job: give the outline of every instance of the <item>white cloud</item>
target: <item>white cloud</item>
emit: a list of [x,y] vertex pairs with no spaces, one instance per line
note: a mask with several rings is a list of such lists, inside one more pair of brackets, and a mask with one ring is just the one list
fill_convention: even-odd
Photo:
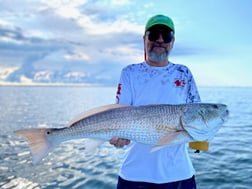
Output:
[[74,52],[74,54],[65,54],[64,57],[66,60],[81,60],[86,61],[90,60],[90,56],[85,53],[81,52]]
[[81,16],[81,14],[78,8],[81,5],[86,3],[88,1],[80,0],[69,0],[71,1],[64,0],[66,1],[53,0],[47,1],[49,0],[42,0],[41,2],[47,6],[47,10],[48,8],[50,9],[54,11],[54,12],[62,17],[67,18],[71,18],[75,19]]
[[0,79],[3,80],[7,78],[9,74],[10,74],[17,70],[19,68],[17,67],[1,67],[0,72]]
[[148,9],[153,7],[154,5],[154,3],[152,2],[147,2],[149,3],[146,3],[143,5],[145,9],[146,7]]
[[[50,68],[53,70],[65,69],[66,70],[70,67],[75,71],[81,68],[85,69],[90,75],[94,74],[96,78],[105,78],[107,73],[114,71],[117,72],[123,65],[131,63],[139,62],[143,60],[143,48],[142,37],[145,23],[148,18],[155,14],[164,14],[168,13],[173,19],[176,25],[176,42],[172,54],[173,57],[178,58],[182,57],[184,62],[177,62],[193,65],[196,57],[202,54],[206,55],[201,61],[206,63],[198,67],[208,69],[217,74],[215,83],[223,79],[227,74],[220,76],[221,73],[212,68],[210,60],[215,61],[211,58],[211,54],[216,54],[216,59],[223,59],[217,63],[220,65],[225,61],[229,60],[228,54],[223,58],[223,53],[226,49],[230,49],[233,45],[235,49],[230,55],[237,55],[237,62],[241,62],[248,65],[251,58],[248,57],[252,38],[246,37],[246,33],[250,35],[251,27],[243,28],[250,19],[249,7],[243,10],[242,15],[246,15],[242,19],[238,12],[231,17],[237,20],[243,20],[242,24],[238,24],[240,32],[234,33],[229,23],[223,22],[229,19],[231,14],[224,11],[226,20],[215,15],[222,15],[221,6],[218,6],[217,13],[208,17],[207,12],[202,12],[201,4],[194,3],[172,1],[167,1],[156,3],[149,1],[114,0],[17,0],[10,1],[1,1],[0,12],[0,54],[1,58],[0,65],[1,70],[3,66],[12,67],[20,67],[34,64],[43,68]],[[210,82],[212,75],[201,74],[202,69],[197,69],[193,66],[201,79],[205,83]],[[219,30],[216,30],[208,24],[214,21]],[[203,6],[214,5],[217,1],[210,1]],[[234,79],[229,79],[229,83],[234,83]],[[190,11],[194,8],[198,11]],[[5,71],[2,77],[6,77]],[[249,79],[245,78],[249,84]],[[95,74],[93,70],[98,71]],[[200,17],[197,15],[205,15]]]
[[122,45],[114,48],[112,47],[104,49],[103,53],[105,53],[108,58],[115,58],[119,61],[118,62],[128,63],[132,63],[141,62],[143,59],[143,50],[142,50],[131,45]]
[[111,22],[104,22],[96,23],[91,20],[87,17],[82,17],[78,22],[84,29],[85,27],[86,34],[95,35],[104,35],[116,33],[127,32],[142,33],[143,31],[143,30],[142,26],[137,25],[126,20],[121,19]]
[[112,0],[111,3],[113,5],[121,5],[119,6],[130,4],[129,0]]
[[2,27],[11,26],[12,24],[8,21],[4,20],[0,18],[0,26]]

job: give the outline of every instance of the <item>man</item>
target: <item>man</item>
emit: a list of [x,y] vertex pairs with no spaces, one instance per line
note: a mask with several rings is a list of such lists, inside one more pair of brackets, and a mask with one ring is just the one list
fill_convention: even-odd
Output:
[[[192,74],[186,66],[172,63],[168,59],[169,54],[174,44],[175,38],[174,36],[175,32],[173,21],[168,17],[163,15],[156,15],[148,20],[145,29],[145,33],[143,37],[144,41],[144,45],[145,61],[138,64],[133,64],[126,67],[122,71],[117,93],[117,103],[137,106],[151,104],[176,104],[200,102],[200,97]],[[176,145],[163,148],[155,152],[151,152],[151,146],[137,143],[129,140],[114,137],[109,142],[117,147],[122,147],[127,144],[127,149],[123,164],[120,170],[117,189],[134,189],[138,188],[161,189],[196,189],[194,177],[194,170],[187,151],[187,144]]]

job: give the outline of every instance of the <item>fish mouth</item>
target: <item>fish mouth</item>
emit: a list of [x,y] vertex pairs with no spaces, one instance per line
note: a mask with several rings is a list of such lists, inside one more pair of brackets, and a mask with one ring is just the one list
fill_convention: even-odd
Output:
[[224,122],[227,120],[223,117],[221,117],[221,121]]
[[229,110],[226,110],[223,116],[221,116],[222,123],[223,122],[225,122],[226,121],[228,116],[229,116]]

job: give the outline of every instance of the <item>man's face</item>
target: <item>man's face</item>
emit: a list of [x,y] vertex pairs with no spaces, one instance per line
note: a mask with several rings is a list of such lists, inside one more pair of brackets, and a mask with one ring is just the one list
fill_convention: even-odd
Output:
[[153,62],[160,63],[158,62],[166,61],[168,58],[169,53],[173,46],[174,40],[174,35],[173,31],[163,27],[154,27],[149,30],[146,33],[144,37],[144,42],[146,54],[149,60]]

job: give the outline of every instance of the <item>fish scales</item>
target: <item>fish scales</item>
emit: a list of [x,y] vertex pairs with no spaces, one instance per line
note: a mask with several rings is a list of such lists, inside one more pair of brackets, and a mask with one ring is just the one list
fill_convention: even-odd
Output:
[[[142,132],[142,128],[147,128],[146,125],[149,118],[144,114],[141,111],[133,109],[130,110],[126,109],[119,109],[101,113],[98,117],[95,115],[76,123],[72,126],[75,128],[77,127],[81,127],[84,133],[84,131],[89,133],[89,136],[93,135],[94,136],[98,135],[98,133],[104,133],[101,135],[103,135],[107,138],[112,136],[129,136],[129,132],[136,128],[136,127],[141,128],[141,131],[133,133],[135,136],[139,136],[139,132]],[[135,138],[133,135],[131,137]]]
[[[129,135],[128,132],[136,127],[142,128],[146,126],[146,120],[144,117],[148,118],[141,111],[137,111],[134,109],[129,110],[127,109],[117,109],[116,111],[114,110],[109,111],[100,113],[99,116],[95,115],[86,118],[73,124],[70,128],[66,128],[61,130],[57,130],[54,134],[60,136],[68,138],[67,136],[75,136],[75,138],[88,137],[96,137],[94,138],[101,137],[107,139],[113,135],[115,136],[118,135],[118,136]],[[135,136],[138,136],[140,131],[138,132],[134,132]],[[134,136],[131,137],[135,138]]]
[[108,105],[97,109],[91,110],[76,118],[70,122],[69,127],[61,128],[46,128],[21,130],[14,132],[28,140],[31,147],[33,158],[33,163],[39,162],[54,147],[64,141],[81,138],[88,138],[101,140],[105,141],[109,140],[113,137],[125,138],[137,142],[154,146],[166,146],[184,143],[191,141],[203,141],[211,139],[219,129],[224,122],[228,115],[227,105],[222,104],[196,103],[192,104],[166,105],[149,105],[134,107],[135,106],[117,105]]
[[[80,137],[101,137],[105,139],[115,136],[134,139],[138,141],[145,140],[143,141],[150,143],[154,141],[149,139],[152,138],[157,140],[159,137],[164,135],[167,129],[171,131],[170,127],[173,127],[174,131],[179,125],[179,118],[180,114],[176,113],[181,109],[178,105],[173,112],[174,108],[171,109],[169,105],[162,108],[159,108],[155,106],[151,106],[147,107],[132,107],[115,109],[101,113],[98,115],[100,116],[94,115],[80,121],[72,125],[72,128],[77,128],[75,132],[82,133]],[[166,119],[168,114],[171,119]],[[150,112],[152,116],[149,116]],[[87,133],[89,134],[84,134],[83,132]]]

